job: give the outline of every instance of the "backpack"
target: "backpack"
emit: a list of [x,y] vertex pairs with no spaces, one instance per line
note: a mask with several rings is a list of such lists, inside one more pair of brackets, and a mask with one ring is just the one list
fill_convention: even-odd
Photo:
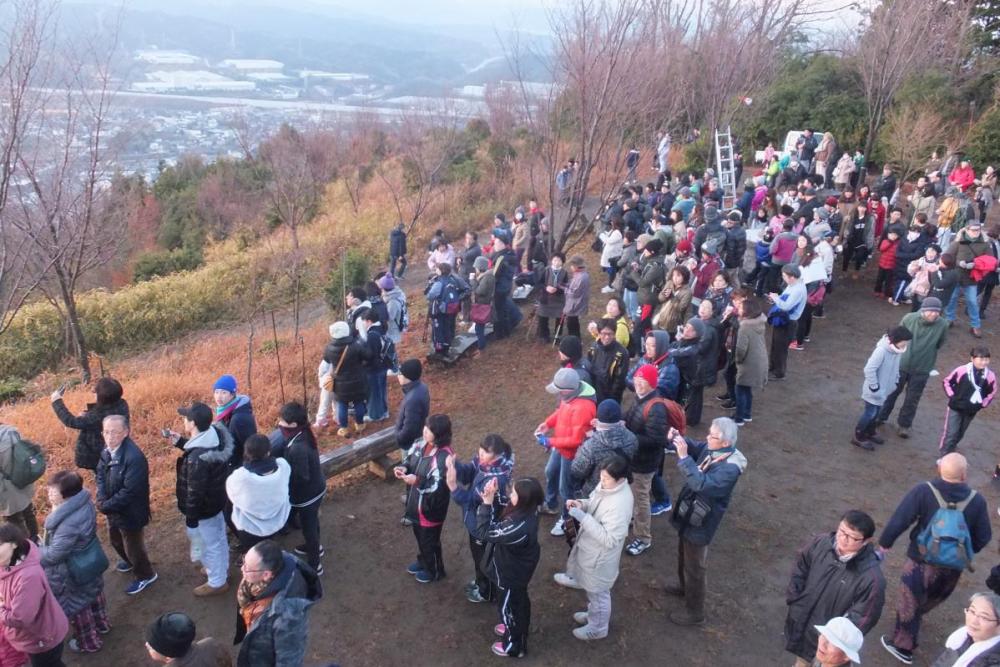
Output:
[[676,429],[682,436],[686,433],[686,415],[684,410],[677,402],[661,397],[655,397],[647,402],[643,408],[643,420],[646,421],[653,405],[658,404],[662,404],[666,407],[667,415],[668,429],[671,427]]
[[410,321],[407,305],[404,299],[398,299],[398,301],[400,308],[398,316],[394,319],[398,329],[401,333],[406,331],[409,329]]
[[13,443],[11,457],[11,469],[9,474],[4,476],[17,488],[24,489],[43,476],[46,470],[46,461],[44,453],[40,446],[22,438]]
[[461,303],[465,295],[466,290],[463,287],[453,276],[446,277],[442,286],[441,293],[432,305],[432,315],[457,315],[461,309]]
[[394,342],[386,335],[382,335],[378,356],[378,360],[381,366],[394,372],[398,372],[399,363],[396,348]]
[[976,495],[976,491],[972,490],[966,499],[958,503],[945,501],[937,488],[927,482],[939,506],[922,532],[917,536],[916,544],[923,561],[931,565],[957,570],[972,569],[971,564],[973,553],[971,537],[963,511]]

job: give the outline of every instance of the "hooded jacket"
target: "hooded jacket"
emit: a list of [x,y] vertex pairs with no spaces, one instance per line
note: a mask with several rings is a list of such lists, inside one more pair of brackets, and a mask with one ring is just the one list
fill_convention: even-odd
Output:
[[450,490],[445,480],[446,470],[446,458],[453,453],[449,446],[439,447],[425,444],[423,440],[417,440],[409,450],[402,464],[407,473],[416,475],[416,483],[407,487],[405,517],[423,527],[434,527],[442,525],[446,519],[450,495]]
[[603,399],[612,398],[620,403],[626,386],[626,380],[629,369],[629,355],[625,347],[615,339],[608,345],[604,345],[598,340],[591,347],[588,352],[588,356],[594,388],[596,392],[596,400],[599,404]]
[[307,612],[322,596],[322,588],[319,578],[307,564],[286,552],[282,569],[262,596],[274,595],[267,609],[247,629],[241,615],[237,613],[237,629],[235,643],[241,644],[237,660],[237,667],[280,667],[304,664],[308,640],[308,623]]
[[0,516],[10,516],[22,511],[31,504],[35,487],[34,482],[23,488],[16,487],[8,478],[13,466],[13,446],[22,439],[16,427],[0,424]]
[[234,447],[232,437],[228,430],[217,424],[212,424],[209,428],[190,439],[180,438],[175,446],[181,449],[184,453],[176,462],[176,493],[178,508],[187,520],[198,521],[211,518],[223,511],[226,499],[225,482],[230,471],[229,464]]
[[669,426],[669,415],[666,407],[662,402],[654,404],[647,409],[647,403],[660,398],[655,390],[638,399],[626,416],[624,425],[636,436],[637,447],[631,463],[633,471],[640,474],[648,474],[658,471],[662,464]]
[[[671,521],[681,538],[695,545],[704,546],[711,542],[729,504],[734,487],[747,465],[747,459],[740,451],[732,447],[711,451],[705,442],[696,442],[686,439],[689,445],[688,456],[678,461],[678,467],[685,476],[685,483],[674,505]],[[711,508],[699,527],[692,525],[689,517],[682,510],[693,504],[693,498],[699,499]]]
[[96,473],[97,489],[96,497],[97,507],[102,514],[106,515],[109,526],[123,530],[136,531],[147,525],[150,519],[150,507],[149,498],[150,492],[148,463],[143,451],[129,438],[125,439],[113,454],[108,448],[102,451]]
[[289,497],[289,485],[291,470],[289,462],[281,457],[273,460],[277,468],[269,474],[259,474],[244,466],[237,469],[226,479],[226,493],[233,506],[232,515],[233,525],[238,529],[260,537],[268,537],[280,531],[287,521],[291,508]]
[[862,397],[865,402],[876,405],[882,405],[890,393],[895,389],[898,382],[899,370],[902,353],[896,350],[890,343],[888,337],[884,335],[877,343],[864,368],[864,379],[862,389]]
[[574,397],[567,399],[561,399],[558,408],[545,419],[545,425],[554,431],[548,440],[551,447],[558,451],[562,457],[568,460],[572,460],[577,450],[582,443],[591,427],[591,421],[596,418],[596,403],[593,399],[593,388],[582,382],[580,390]]
[[655,328],[651,333],[654,337],[655,343],[655,358],[651,359],[644,355],[636,358],[630,369],[626,380],[628,388],[634,392],[634,376],[639,367],[646,364],[652,364],[658,368],[657,391],[661,397],[676,401],[679,393],[681,378],[680,370],[669,352],[670,342],[666,332]]
[[573,481],[573,488],[580,488],[586,497],[599,485],[601,468],[612,456],[619,455],[629,461],[633,460],[638,444],[636,436],[626,428],[623,422],[610,425],[598,425],[586,439],[577,451],[572,463],[571,470]]
[[919,311],[905,315],[899,324],[909,330],[913,336],[900,360],[899,370],[914,373],[928,373],[933,369],[936,362],[937,354],[945,342],[949,328],[947,320],[940,316],[933,322],[927,322]]
[[403,314],[406,309],[406,295],[398,286],[394,286],[394,288],[384,294],[384,298],[389,316],[386,325],[386,332],[388,337],[398,346],[402,339]]
[[456,477],[459,487],[450,493],[453,501],[462,507],[463,521],[470,535],[475,535],[478,523],[477,512],[482,503],[481,494],[490,480],[496,479],[498,489],[505,489],[510,481],[514,466],[513,453],[510,458],[502,455],[488,465],[481,465],[477,459],[466,463],[455,460]]
[[567,561],[566,571],[584,590],[597,592],[610,590],[618,577],[622,548],[627,537],[634,506],[634,498],[630,484],[623,481],[611,490],[598,486],[591,491],[587,499],[580,501],[580,508],[571,510],[571,515],[579,521],[577,536]]
[[110,415],[121,415],[129,419],[129,408],[127,403],[124,399],[120,399],[110,404],[105,405],[97,404],[88,404],[86,411],[78,416],[73,415],[66,406],[62,398],[52,402],[52,407],[59,420],[66,426],[80,431],[75,448],[75,462],[78,467],[95,471],[101,454],[105,446],[102,432],[104,418]]
[[814,628],[837,616],[845,616],[864,634],[874,628],[880,617],[884,605],[886,582],[872,544],[867,544],[848,561],[842,563],[835,549],[835,533],[816,535],[798,553],[786,593],[786,603],[789,607],[785,625],[785,650],[808,661],[815,655],[819,634]]
[[407,236],[405,230],[397,226],[391,230],[389,235],[390,245],[390,255],[397,257],[405,257],[407,253]]
[[85,549],[97,535],[96,511],[89,492],[82,490],[59,505],[44,521],[45,533],[40,560],[53,593],[67,617],[72,617],[94,602],[103,589],[103,576],[99,575],[91,581],[78,584],[70,576],[68,561],[72,555]]
[[67,618],[55,597],[41,565],[41,555],[39,549],[30,539],[27,543],[28,552],[17,564],[0,569],[0,624],[4,637],[14,648],[24,653],[33,654],[43,653],[59,645],[65,639],[69,626]]
[[655,306],[658,302],[657,297],[665,282],[665,273],[662,255],[647,256],[644,252],[640,259],[639,273],[637,279],[637,298],[640,305],[646,305]]

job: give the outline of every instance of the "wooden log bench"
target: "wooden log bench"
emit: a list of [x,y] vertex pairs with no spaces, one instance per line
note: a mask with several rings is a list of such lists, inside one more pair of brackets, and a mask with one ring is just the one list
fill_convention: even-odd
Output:
[[394,428],[389,427],[354,440],[350,443],[320,454],[320,464],[325,476],[329,478],[362,465],[367,465],[370,472],[384,479],[393,479],[392,468],[399,463]]

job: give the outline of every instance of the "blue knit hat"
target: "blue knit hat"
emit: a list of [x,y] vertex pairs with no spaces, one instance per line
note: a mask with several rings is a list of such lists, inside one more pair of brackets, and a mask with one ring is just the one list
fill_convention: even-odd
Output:
[[235,394],[237,390],[237,379],[232,375],[225,374],[219,377],[213,385],[213,391],[221,389],[233,394]]
[[597,412],[597,418],[600,423],[607,424],[614,424],[619,423],[622,419],[621,409],[619,403],[613,399],[605,399],[598,405]]

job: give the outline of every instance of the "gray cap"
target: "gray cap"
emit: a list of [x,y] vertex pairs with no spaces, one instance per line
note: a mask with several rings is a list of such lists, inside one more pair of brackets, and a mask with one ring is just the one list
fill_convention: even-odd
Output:
[[474,269],[481,272],[486,271],[489,267],[489,261],[485,256],[480,256],[475,259],[473,263]]
[[689,319],[687,323],[691,325],[695,330],[698,336],[698,340],[705,336],[706,330],[706,323],[698,317],[694,317]]
[[925,311],[941,313],[942,308],[942,302],[936,297],[926,297],[921,303],[920,310],[921,312]]
[[552,394],[558,394],[562,392],[574,392],[578,390],[580,386],[580,377],[576,370],[571,368],[561,368],[555,374],[552,382],[546,386],[546,391]]
[[720,215],[717,207],[713,206],[706,206],[704,210],[704,218],[706,222],[712,222],[717,221],[720,217]]

